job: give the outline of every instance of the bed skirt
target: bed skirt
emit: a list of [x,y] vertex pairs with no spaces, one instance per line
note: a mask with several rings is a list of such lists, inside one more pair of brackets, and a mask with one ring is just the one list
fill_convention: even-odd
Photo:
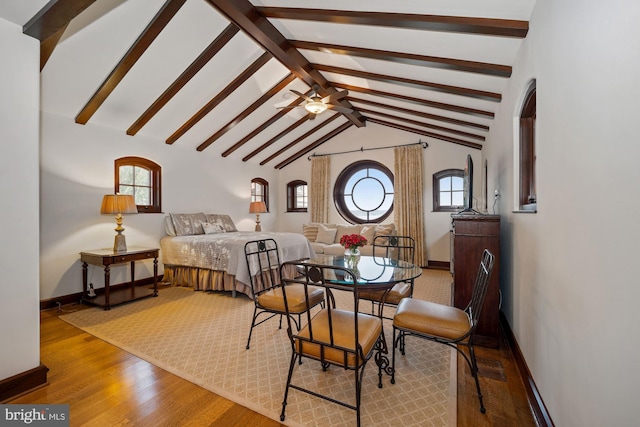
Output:
[[[177,286],[190,287],[197,291],[231,291],[234,297],[237,291],[251,297],[253,294],[250,284],[246,284],[236,279],[235,276],[222,271],[193,267],[169,265],[164,265],[164,276],[163,281],[168,283],[172,286]],[[286,277],[292,277],[295,272],[295,267],[287,266],[284,273]],[[259,283],[261,281],[253,281]],[[292,269],[287,268],[292,267]]]

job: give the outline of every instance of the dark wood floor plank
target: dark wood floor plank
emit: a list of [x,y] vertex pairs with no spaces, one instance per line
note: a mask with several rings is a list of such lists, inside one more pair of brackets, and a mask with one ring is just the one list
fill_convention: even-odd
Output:
[[483,375],[483,366],[479,362],[480,376],[480,384],[487,413],[482,414],[479,409],[479,402],[477,397],[475,383],[466,363],[462,358],[458,356],[458,392],[457,427],[464,427],[507,426],[530,427],[537,426],[528,405],[526,394],[505,337],[501,334],[499,348],[476,347],[476,357],[486,363],[497,362],[502,366],[503,379],[496,379],[497,375],[491,370],[484,370],[492,375],[490,376]]

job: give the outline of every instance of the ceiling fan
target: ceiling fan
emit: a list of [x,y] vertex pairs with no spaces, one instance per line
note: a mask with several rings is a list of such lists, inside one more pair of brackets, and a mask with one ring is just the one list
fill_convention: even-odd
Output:
[[303,108],[309,113],[309,119],[313,121],[314,117],[328,109],[330,109],[347,114],[353,112],[352,108],[348,108],[341,105],[332,103],[347,96],[348,92],[349,91],[345,90],[328,95],[329,96],[321,97],[318,93],[318,86],[314,85],[312,89],[314,91],[312,95],[308,96],[296,90],[290,89],[291,92],[300,97],[306,100],[306,103],[299,105],[292,105],[278,108],[284,109]]

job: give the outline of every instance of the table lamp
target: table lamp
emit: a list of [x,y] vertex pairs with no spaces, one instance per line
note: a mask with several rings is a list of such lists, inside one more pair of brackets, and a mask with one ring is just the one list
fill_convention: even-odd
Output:
[[115,237],[113,249],[115,253],[127,252],[125,236],[121,233],[125,230],[122,226],[123,219],[121,214],[127,214],[138,213],[136,203],[133,195],[110,194],[103,197],[100,213],[103,214],[116,214],[116,222],[117,226],[115,230],[117,233]]
[[251,202],[250,204],[250,208],[249,213],[255,213],[256,215],[256,222],[255,231],[261,231],[259,216],[260,213],[266,213],[267,211],[265,202],[261,201],[257,201],[255,202]]

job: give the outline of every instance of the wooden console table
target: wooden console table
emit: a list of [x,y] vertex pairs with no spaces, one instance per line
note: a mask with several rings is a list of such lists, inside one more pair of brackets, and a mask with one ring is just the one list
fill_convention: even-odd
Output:
[[[115,252],[111,249],[104,249],[81,252],[80,257],[82,262],[83,284],[83,293],[82,302],[97,306],[104,307],[105,310],[109,310],[112,306],[139,299],[158,295],[157,276],[159,248],[129,247],[126,252]],[[154,269],[153,270],[153,289],[135,286],[135,262],[153,258]],[[91,298],[87,297],[88,283],[88,264],[104,267],[104,294]],[[110,290],[110,265],[126,263],[130,261],[131,281],[123,288],[115,290]]]

